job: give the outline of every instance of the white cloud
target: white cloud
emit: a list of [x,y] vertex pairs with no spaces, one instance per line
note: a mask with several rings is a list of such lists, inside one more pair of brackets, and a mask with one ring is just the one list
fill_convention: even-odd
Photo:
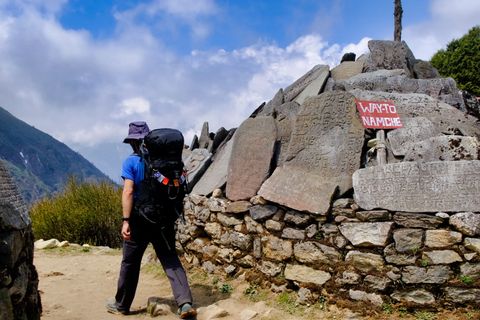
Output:
[[148,117],[150,112],[150,102],[146,99],[142,97],[136,97],[132,98],[126,99],[120,103],[118,112],[113,114],[113,118],[124,118],[128,117],[137,116]]
[[432,0],[430,4],[430,9],[431,15],[430,19],[418,24],[404,27],[402,39],[406,41],[417,58],[429,60],[434,53],[444,47],[452,40],[460,37],[467,33],[469,29],[479,24],[480,8],[480,1],[474,0],[458,0],[454,1],[446,0]]

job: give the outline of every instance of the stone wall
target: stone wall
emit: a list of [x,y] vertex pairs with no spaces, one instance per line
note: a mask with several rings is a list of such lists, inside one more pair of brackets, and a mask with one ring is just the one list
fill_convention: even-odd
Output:
[[23,319],[40,319],[41,309],[42,311],[40,297],[38,290],[38,275],[33,264],[33,235],[31,227],[31,222],[26,207],[15,186],[4,164],[0,160],[0,319],[4,320]]
[[235,275],[245,272],[256,273],[273,291],[280,292],[288,288],[298,290],[300,303],[313,302],[320,294],[354,300],[361,300],[379,307],[384,303],[400,303],[411,306],[461,305],[476,304],[480,299],[480,214],[469,212],[447,213],[412,213],[381,210],[363,210],[350,198],[336,199],[327,215],[312,215],[269,203],[257,196],[248,201],[231,201],[221,196],[218,189],[214,197],[190,195],[186,203],[186,221],[179,225],[178,242],[188,262],[202,266],[206,271]]

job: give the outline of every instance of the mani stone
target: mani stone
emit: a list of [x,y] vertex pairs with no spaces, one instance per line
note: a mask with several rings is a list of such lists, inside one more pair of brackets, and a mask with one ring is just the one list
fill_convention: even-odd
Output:
[[290,141],[291,136],[294,126],[296,117],[300,109],[300,105],[296,101],[291,101],[274,108],[274,112],[277,114],[275,119],[277,128],[277,144],[275,154],[275,158],[276,166],[281,166],[284,162]]
[[431,121],[423,117],[417,117],[413,118],[406,118],[402,119],[403,128],[400,128],[392,130],[387,133],[387,138],[389,142],[394,155],[399,156],[403,156],[410,149],[412,144],[438,135],[439,133]]
[[227,179],[228,170],[228,166],[232,152],[233,141],[229,140],[216,154],[214,160],[200,179],[195,185],[192,191],[193,194],[208,195],[212,193],[214,189],[220,188],[226,183]]
[[376,247],[374,246],[383,247],[386,245],[393,226],[393,222],[368,222],[364,223],[343,223],[338,227],[343,236],[349,240],[354,246],[367,247]]
[[230,158],[227,179],[226,195],[228,199],[235,201],[249,199],[257,194],[258,190],[269,174],[271,160],[273,155],[276,138],[276,126],[273,117],[260,116],[255,118],[249,118],[242,123],[233,136],[233,140],[232,153]]
[[410,144],[405,154],[404,161],[421,161],[425,162],[438,161],[475,160],[479,160],[480,148],[478,140],[476,137],[468,137],[452,135],[444,136],[434,137],[418,142]]
[[338,185],[341,195],[352,187],[351,175],[360,166],[360,157],[363,144],[363,134],[364,130],[356,113],[354,97],[346,92],[328,92],[315,97],[311,97],[304,102],[297,116],[283,166],[277,167],[273,174],[262,186],[259,193],[264,199],[301,211],[307,211],[318,214],[326,214],[330,206],[331,199]]
[[1,159],[0,161],[0,230],[4,231],[11,230],[22,230],[30,226],[31,222],[27,208],[5,164]]
[[354,196],[356,203],[364,209],[369,210],[376,208],[386,209],[392,211],[423,212],[443,212],[476,211],[480,206],[480,197],[478,197],[480,190],[480,160],[470,161],[447,161],[425,162],[408,162],[389,164],[379,167],[372,167],[358,170],[353,174]]
[[301,105],[303,104],[307,97],[317,96],[320,93],[326,81],[330,74],[329,66],[324,64],[316,73],[317,77],[311,82],[295,97],[294,101]]
[[210,161],[212,154],[206,149],[202,148],[194,149],[185,161],[185,167],[187,171],[187,178],[190,189],[196,184],[207,168],[210,163]]
[[405,41],[369,40],[368,45],[370,52],[365,63],[364,72],[370,72],[382,69],[392,70],[395,69],[404,69],[408,74],[413,76],[413,72],[412,68],[415,61],[415,57]]
[[293,83],[283,90],[284,98],[284,102],[288,102],[291,101],[301,93],[309,84],[320,76],[324,71],[325,65],[316,65],[309,71]]
[[312,283],[318,285],[322,285],[328,281],[332,277],[329,273],[319,270],[314,269],[306,266],[299,265],[287,264],[284,273],[286,279],[289,280],[301,282],[306,283]]
[[406,118],[423,117],[429,119],[435,126],[439,132],[450,134],[457,134],[458,131],[464,136],[471,136],[480,137],[480,128],[478,125],[478,119],[459,110],[452,106],[437,100],[425,94],[413,93],[399,93],[375,91],[364,91],[356,89],[350,91],[358,100],[368,100],[377,101],[390,100],[394,101],[398,113],[402,119]]

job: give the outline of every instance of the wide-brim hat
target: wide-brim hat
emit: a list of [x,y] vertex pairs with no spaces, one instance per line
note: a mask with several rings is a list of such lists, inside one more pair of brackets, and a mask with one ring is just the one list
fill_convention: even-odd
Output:
[[136,122],[131,122],[129,125],[128,135],[123,141],[123,143],[128,143],[132,140],[136,140],[143,139],[149,132],[150,131],[148,126],[146,122],[142,121],[134,121]]

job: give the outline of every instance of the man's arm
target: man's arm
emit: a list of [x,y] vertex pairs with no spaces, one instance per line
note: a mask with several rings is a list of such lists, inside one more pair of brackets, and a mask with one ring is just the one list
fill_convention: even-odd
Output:
[[130,231],[129,220],[124,220],[130,218],[133,207],[134,182],[133,180],[128,179],[124,179],[124,184],[122,194],[122,214],[124,218],[122,228],[122,236],[124,240],[130,240]]

